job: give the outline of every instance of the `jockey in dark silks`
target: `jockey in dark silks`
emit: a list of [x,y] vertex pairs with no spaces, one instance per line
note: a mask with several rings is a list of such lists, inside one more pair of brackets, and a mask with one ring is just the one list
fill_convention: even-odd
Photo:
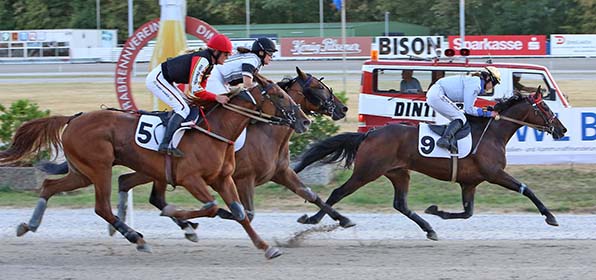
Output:
[[[224,95],[217,95],[206,90],[206,86],[207,80],[215,64],[223,64],[232,51],[232,42],[224,35],[219,34],[212,37],[207,44],[207,49],[178,56],[167,60],[151,71],[146,78],[146,86],[153,94],[173,109],[175,114],[169,119],[163,139],[160,144],[159,148],[159,152],[166,153],[178,157],[182,157],[183,153],[176,148],[172,148],[170,144],[175,131],[189,114],[190,110],[187,99],[197,99],[216,101],[220,103],[227,103],[228,97]],[[175,84],[189,84],[191,93],[189,95],[185,95]]]

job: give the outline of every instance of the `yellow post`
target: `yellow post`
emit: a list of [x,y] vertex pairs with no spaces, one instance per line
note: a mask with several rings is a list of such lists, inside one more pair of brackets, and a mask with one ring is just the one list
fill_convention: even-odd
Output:
[[[150,63],[149,70],[150,71],[169,58],[175,57],[187,48],[184,23],[185,17],[186,0],[160,0],[161,11],[160,20],[160,26],[156,42]],[[170,109],[167,105],[154,97],[154,110],[159,110]]]

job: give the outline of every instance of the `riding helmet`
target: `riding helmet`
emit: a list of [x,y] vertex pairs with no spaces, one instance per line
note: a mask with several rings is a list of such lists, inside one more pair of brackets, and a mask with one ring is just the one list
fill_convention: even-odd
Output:
[[487,72],[488,76],[492,82],[493,86],[495,86],[500,83],[501,79],[501,75],[499,70],[496,67],[490,66],[485,67],[485,68]]
[[274,42],[268,38],[264,37],[261,37],[254,41],[251,50],[253,53],[257,53],[260,51],[264,51],[268,53],[273,53],[278,51]]
[[222,34],[219,34],[215,35],[208,41],[207,46],[210,48],[221,51],[221,52],[232,53],[233,49],[232,43],[228,37]]

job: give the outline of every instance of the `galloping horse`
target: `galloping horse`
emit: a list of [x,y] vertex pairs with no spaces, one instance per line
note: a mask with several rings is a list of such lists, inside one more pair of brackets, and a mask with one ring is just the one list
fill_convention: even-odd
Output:
[[[317,194],[313,192],[300,181],[297,175],[289,166],[289,141],[293,130],[283,126],[274,126],[264,123],[257,123],[248,127],[247,137],[243,148],[236,153],[236,167],[233,176],[242,204],[246,207],[248,216],[252,220],[254,213],[254,205],[253,200],[255,187],[270,181],[283,185],[304,199],[316,205],[324,212],[340,222],[341,227],[349,227],[354,225],[349,219],[325,204]],[[296,101],[306,113],[319,113],[331,116],[335,121],[344,118],[348,108],[343,104],[323,82],[309,74],[304,73],[297,67],[297,77],[291,80],[277,83]],[[121,175],[119,179],[119,212],[126,216],[126,192],[138,185],[150,182],[151,178],[139,172]],[[161,210],[168,206],[164,199],[166,183],[155,181],[149,202]],[[193,229],[198,225],[185,220],[173,219],[185,232],[185,237],[192,241],[198,241]],[[230,213],[223,210],[218,211],[218,216],[225,219],[235,219]],[[194,217],[189,214],[184,213],[186,219]]]
[[[112,213],[110,201],[112,165],[123,165],[149,176],[157,181],[166,181],[167,173],[164,169],[166,157],[162,154],[144,149],[135,144],[134,135],[139,115],[113,111],[103,110],[72,116],[55,116],[35,120],[25,123],[18,129],[8,150],[0,152],[0,163],[16,161],[46,146],[62,146],[69,165],[69,172],[65,177],[58,179],[47,179],[43,182],[39,200],[29,223],[22,223],[17,229],[17,236],[23,235],[28,231],[36,231],[47,206],[47,200],[56,193],[73,190],[94,184],[96,197],[95,212],[122,234],[141,251],[150,251],[141,234],[130,227]],[[234,150],[231,141],[224,141],[194,130],[186,133],[178,147],[186,153],[184,157],[171,159],[173,183],[183,186],[197,199],[206,205],[195,212],[200,216],[214,216],[218,210],[215,199],[209,192],[207,186],[209,185],[222,197],[236,219],[243,227],[257,248],[265,251],[265,258],[273,258],[281,255],[281,251],[262,240],[252,227],[243,207],[239,200],[232,176],[235,167]],[[254,76],[258,85],[235,96],[230,102],[235,108],[260,109],[254,113],[276,114],[281,113],[284,122],[293,126],[297,132],[304,132],[310,123],[306,116],[289,96],[276,84],[258,74]],[[226,139],[236,139],[249,122],[249,117],[236,111],[229,110],[217,106],[208,117],[211,131]],[[60,138],[60,131],[67,125]]]
[[[354,163],[353,174],[343,185],[332,192],[326,203],[331,206],[361,187],[383,175],[391,181],[395,191],[393,207],[419,225],[427,234],[427,238],[437,241],[437,235],[428,222],[409,209],[407,203],[410,176],[409,170],[420,172],[440,180],[449,181],[452,177],[450,159],[422,157],[418,151],[419,127],[403,125],[390,125],[365,133],[346,133],[331,137],[317,143],[303,154],[301,162],[294,169],[298,172],[309,165],[320,160],[325,163],[338,162],[346,158],[346,167]],[[519,192],[531,200],[545,218],[547,224],[557,226],[558,224],[554,216],[534,194],[527,185],[517,180],[505,172],[506,160],[505,154],[507,142],[522,125],[528,125],[549,133],[556,139],[562,138],[567,130],[543,101],[541,93],[537,93],[524,97],[517,95],[495,105],[495,110],[500,113],[500,120],[482,118],[468,117],[471,124],[472,143],[477,152],[459,160],[457,181],[462,189],[462,199],[464,211],[460,213],[450,213],[439,210],[437,206],[430,206],[425,212],[446,219],[465,219],[473,216],[474,196],[477,185],[484,181],[499,185],[513,191]],[[309,224],[318,223],[325,214],[320,211],[311,217],[305,216],[299,221]]]

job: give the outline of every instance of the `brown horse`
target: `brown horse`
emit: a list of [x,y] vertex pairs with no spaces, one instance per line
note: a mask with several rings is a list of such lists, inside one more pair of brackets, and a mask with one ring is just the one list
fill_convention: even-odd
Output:
[[[440,180],[449,181],[452,175],[450,159],[421,157],[417,146],[419,134],[418,127],[402,125],[390,125],[365,133],[345,133],[329,138],[317,143],[303,154],[301,162],[294,169],[298,172],[309,165],[322,159],[324,163],[337,162],[346,159],[346,167],[354,163],[353,174],[343,185],[332,192],[326,203],[331,206],[361,187],[383,175],[391,181],[395,191],[393,207],[418,224],[427,234],[427,238],[437,241],[437,235],[428,222],[409,209],[407,203],[410,176],[409,170],[420,172]],[[562,138],[567,130],[543,101],[541,94],[537,93],[526,97],[517,95],[505,101],[496,104],[495,110],[500,113],[500,120],[469,117],[473,145],[478,151],[460,160],[457,169],[457,181],[462,189],[463,213],[451,213],[439,210],[435,205],[429,207],[425,212],[446,219],[465,219],[473,216],[474,196],[477,185],[484,181],[499,185],[513,191],[519,192],[530,199],[546,219],[547,224],[557,226],[557,221],[553,215],[525,184],[518,181],[504,171],[506,165],[505,148],[508,141],[522,125],[528,125],[552,134],[554,139]],[[325,214],[320,211],[311,217],[304,216],[300,222],[311,224],[318,223]]]
[[[95,212],[133,243],[137,244],[137,250],[150,251],[141,234],[132,229],[112,213],[110,201],[112,165],[123,165],[151,177],[157,181],[166,181],[167,173],[164,169],[166,157],[162,154],[142,148],[135,144],[135,130],[139,115],[113,111],[97,111],[70,117],[66,116],[55,116],[31,121],[24,124],[18,129],[8,150],[0,152],[0,163],[15,161],[44,147],[62,145],[69,165],[69,172],[65,177],[58,179],[46,179],[43,183],[39,200],[29,223],[19,225],[17,235],[22,235],[29,231],[36,231],[39,226],[49,198],[56,193],[73,190],[94,184],[96,196]],[[215,199],[209,192],[207,186],[211,186],[223,199],[235,218],[243,227],[257,248],[265,251],[265,257],[270,258],[279,256],[281,251],[262,240],[252,227],[239,198],[231,175],[235,169],[234,150],[231,141],[224,141],[194,130],[187,132],[178,147],[186,154],[181,158],[172,158],[172,177],[175,184],[182,185],[197,199],[206,204],[202,209],[192,212],[198,216],[214,216],[218,210]],[[247,91],[243,91],[230,100],[230,105],[248,109],[260,109],[256,113],[275,114],[282,113],[283,121],[293,126],[297,132],[304,132],[310,123],[306,116],[289,96],[276,84],[257,74],[255,78],[258,85]],[[250,119],[246,115],[217,106],[211,113],[208,119],[211,131],[227,139],[236,139]],[[68,124],[61,136],[60,131]]]
[[[300,181],[296,173],[289,166],[290,159],[289,152],[289,140],[292,134],[292,130],[284,126],[272,126],[263,122],[248,126],[247,138],[243,148],[236,153],[236,167],[233,176],[239,194],[240,200],[246,209],[250,220],[254,215],[254,205],[253,200],[255,187],[270,181],[283,185],[304,199],[316,205],[324,212],[334,219],[339,221],[341,226],[348,227],[354,225],[348,218],[343,216],[323,202],[317,194],[313,192]],[[348,109],[321,80],[303,72],[297,67],[297,77],[291,80],[278,82],[307,114],[318,113],[330,116],[335,120],[343,119]],[[146,183],[151,182],[151,178],[141,173],[136,172],[123,175],[119,177],[119,216],[126,216],[126,210],[127,192],[135,186]],[[166,183],[156,181],[151,192],[150,203],[160,209],[164,209],[168,205],[164,199]],[[185,237],[193,242],[198,240],[196,234],[193,229],[197,227],[197,224],[184,220],[194,217],[186,212],[185,219],[173,219],[185,232]],[[225,219],[235,219],[230,213],[220,208],[217,215]],[[45,167],[46,170],[57,169]]]

